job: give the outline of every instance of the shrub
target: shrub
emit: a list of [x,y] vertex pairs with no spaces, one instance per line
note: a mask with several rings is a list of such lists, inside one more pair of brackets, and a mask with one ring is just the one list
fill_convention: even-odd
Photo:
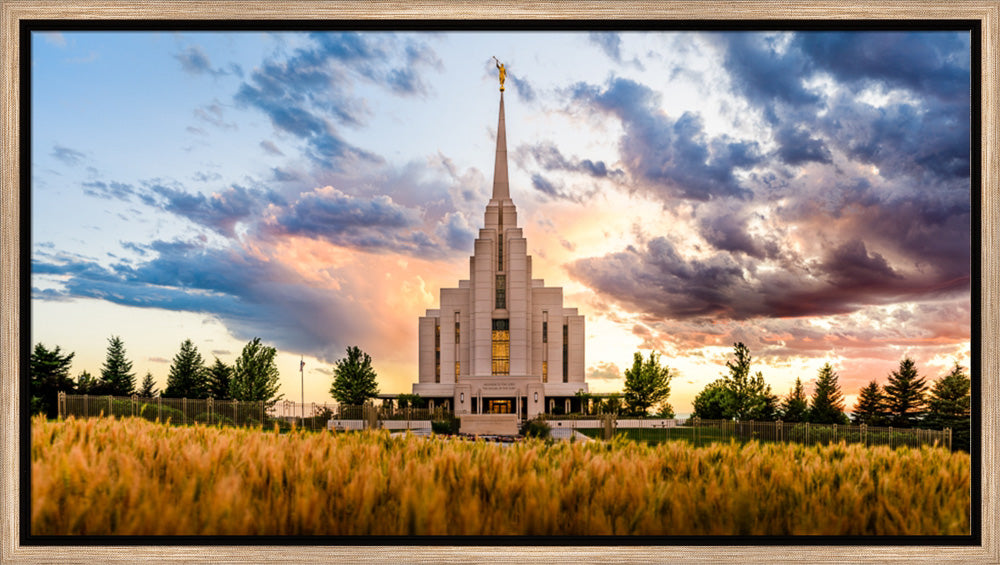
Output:
[[520,430],[520,434],[526,437],[530,437],[544,439],[549,439],[551,436],[551,427],[545,419],[541,417],[537,417],[523,423]]

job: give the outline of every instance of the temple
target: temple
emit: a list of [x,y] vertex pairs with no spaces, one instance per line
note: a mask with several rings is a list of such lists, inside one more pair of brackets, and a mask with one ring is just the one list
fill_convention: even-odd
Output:
[[484,226],[479,232],[470,261],[469,280],[459,280],[457,288],[441,288],[440,308],[429,310],[419,320],[419,378],[412,391],[435,405],[451,408],[459,416],[467,414],[516,414],[519,419],[532,418],[541,413],[565,413],[581,409],[576,393],[589,391],[584,379],[585,321],[575,308],[564,307],[562,287],[546,287],[543,280],[532,278],[532,259],[527,253],[527,242],[517,224],[517,210],[511,198],[508,175],[503,91],[501,87],[492,197],[486,206]]

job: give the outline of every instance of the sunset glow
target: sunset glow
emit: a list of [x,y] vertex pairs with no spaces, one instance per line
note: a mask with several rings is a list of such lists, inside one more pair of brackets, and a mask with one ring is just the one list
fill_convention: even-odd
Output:
[[566,301],[586,316],[586,377],[592,392],[620,391],[634,352],[655,350],[678,372],[669,401],[679,414],[690,412],[693,396],[723,373],[735,341],[746,343],[773,391],[784,396],[798,376],[809,388],[824,362],[835,366],[849,409],[862,385],[886,378],[908,354],[928,381],[941,377],[956,361],[969,367],[971,326],[970,39],[966,32],[924,32],[320,33],[64,32],[32,34],[31,340],[75,352],[71,374],[99,373],[109,335],[121,335],[139,379],[150,370],[161,389],[181,341],[190,337],[207,361],[231,362],[253,336],[277,348],[284,397],[299,400],[299,358],[305,356],[305,401],[329,403],[332,365],[352,344],[371,354],[383,394],[409,392],[417,377],[417,318],[436,305],[439,291],[464,279],[492,184],[498,101],[493,54],[506,62],[506,129],[511,193],[537,278],[564,289]]

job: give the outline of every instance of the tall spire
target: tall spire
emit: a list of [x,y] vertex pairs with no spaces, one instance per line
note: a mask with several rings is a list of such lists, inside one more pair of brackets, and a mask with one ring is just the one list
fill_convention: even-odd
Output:
[[510,200],[508,179],[507,156],[503,92],[501,92],[500,100],[498,130],[497,131],[497,144],[492,197],[493,200]]

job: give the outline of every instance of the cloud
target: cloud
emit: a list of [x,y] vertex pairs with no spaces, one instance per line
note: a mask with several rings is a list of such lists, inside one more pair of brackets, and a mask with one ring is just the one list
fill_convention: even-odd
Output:
[[124,305],[211,314],[221,319],[229,330],[242,340],[258,336],[280,348],[318,353],[339,351],[360,334],[368,316],[359,305],[348,296],[306,282],[282,262],[259,257],[245,249],[231,248],[206,248],[197,242],[174,241],[156,241],[146,247],[156,254],[155,258],[135,265],[121,264],[106,268],[85,260],[32,260],[32,274],[62,274],[65,279],[63,290],[35,296],[41,299],[76,297],[96,298]]
[[199,46],[190,46],[174,56],[180,63],[183,70],[188,73],[194,75],[209,74],[213,76],[220,76],[228,74],[234,70],[238,70],[238,66],[233,66],[230,71],[220,68],[213,68],[209,59]]
[[365,98],[353,93],[352,84],[368,83],[385,88],[396,95],[411,96],[425,93],[427,88],[420,74],[422,70],[441,66],[435,54],[425,43],[400,39],[393,34],[375,33],[314,33],[309,36],[310,44],[297,50],[288,58],[276,57],[266,61],[252,72],[248,80],[242,83],[235,97],[238,104],[258,109],[268,116],[275,128],[305,141],[309,148],[308,155],[319,165],[337,170],[349,162],[358,160],[379,163],[383,160],[375,154],[349,144],[337,130],[337,126],[357,127],[365,123],[371,112]]
[[427,235],[417,229],[422,223],[420,216],[415,210],[398,205],[389,196],[383,195],[367,198],[352,196],[332,187],[328,186],[301,194],[297,200],[281,211],[267,228],[274,234],[299,235],[323,240],[337,245],[377,250],[413,253],[417,252],[436,253],[436,247]]
[[591,381],[597,380],[610,381],[617,381],[622,379],[622,375],[620,369],[615,363],[609,362],[599,362],[594,366],[587,368],[586,380]]
[[710,137],[705,133],[701,117],[688,111],[674,119],[661,112],[661,95],[648,87],[629,79],[611,78],[603,89],[583,84],[573,86],[573,98],[578,102],[587,103],[595,110],[616,116],[622,121],[625,131],[620,141],[621,157],[633,179],[639,180],[655,195],[666,200],[681,198],[699,201],[730,197],[746,198],[751,192],[735,176],[736,169],[751,169],[763,159],[757,142],[736,140],[726,136]]
[[624,170],[616,168],[612,169],[602,160],[595,161],[588,159],[567,158],[551,141],[532,145],[520,145],[514,153],[515,160],[521,165],[530,157],[546,171],[564,171],[580,173],[597,179],[610,178],[620,178],[624,176]]
[[236,130],[238,128],[235,122],[228,122],[223,119],[223,108],[219,103],[215,102],[200,108],[196,108],[193,113],[199,120],[203,121],[223,130]]
[[588,39],[602,49],[606,55],[616,62],[621,62],[621,39],[620,34],[616,33],[602,32],[589,32]]
[[89,181],[82,183],[85,194],[98,197],[104,199],[116,199],[124,201],[130,201],[132,196],[136,192],[132,185],[113,181],[109,183],[101,181]]
[[476,230],[470,225],[465,216],[456,212],[446,214],[436,231],[437,235],[452,249],[457,251],[470,252],[477,234]]
[[43,38],[45,42],[58,47],[66,47],[67,43],[64,35],[60,32],[45,32],[38,34]]
[[260,147],[267,153],[271,155],[280,156],[284,156],[284,153],[272,142],[268,140],[264,140],[260,142]]
[[234,185],[225,190],[206,196],[200,193],[191,193],[162,184],[152,184],[147,187],[147,203],[155,206],[230,237],[234,236],[235,225],[242,221],[255,221],[259,213],[269,204],[280,204],[284,201],[277,193],[247,188],[238,185]]
[[80,163],[86,156],[84,153],[70,148],[58,145],[55,145],[50,155],[70,166],[74,166]]
[[641,312],[655,319],[729,319],[734,320],[831,315],[853,312],[865,306],[909,300],[928,300],[967,292],[970,282],[969,276],[950,279],[948,273],[915,270],[905,273],[893,270],[880,253],[870,253],[862,242],[852,242],[832,248],[821,263],[805,261],[782,266],[756,263],[753,259],[722,253],[696,258],[684,258],[669,240],[660,236],[650,239],[642,249],[632,247],[600,257],[579,259],[567,266],[570,275],[597,291],[604,299],[617,302],[636,312]]

